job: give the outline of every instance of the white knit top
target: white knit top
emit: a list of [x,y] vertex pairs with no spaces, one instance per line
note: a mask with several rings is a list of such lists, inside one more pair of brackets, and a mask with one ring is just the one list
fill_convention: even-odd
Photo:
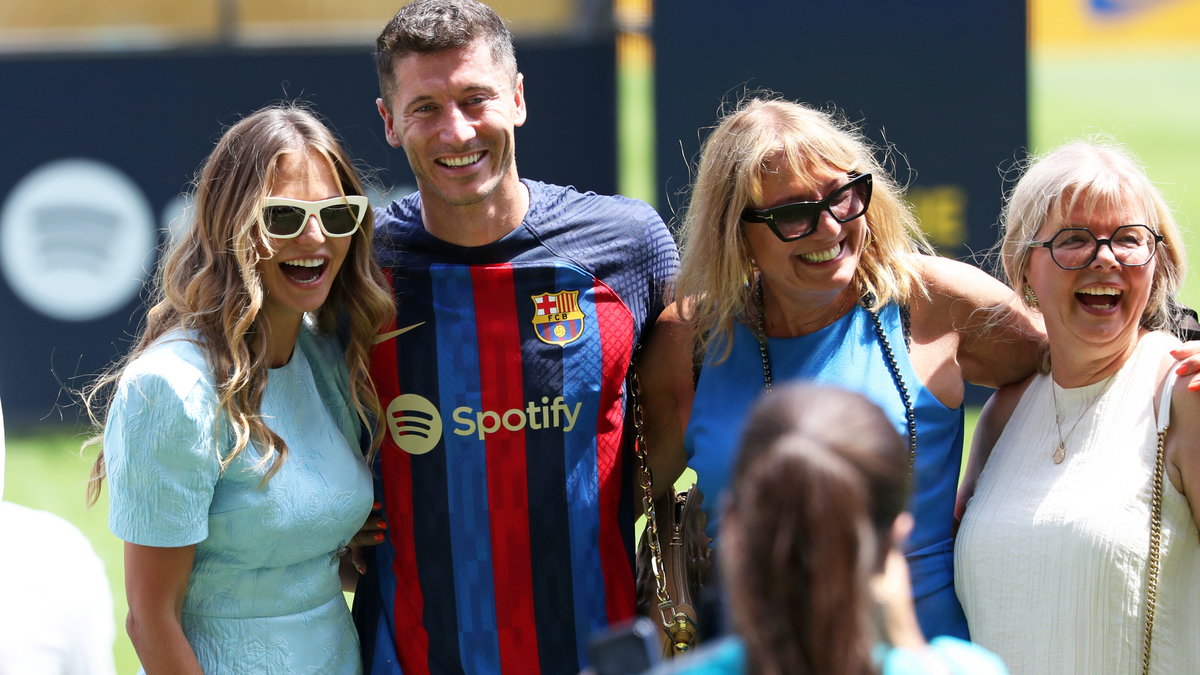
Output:
[[[1035,376],[1016,407],[985,466],[961,526],[956,545],[956,583],[974,641],[999,654],[1014,673],[1140,673],[1144,625],[1146,564],[1149,546],[1149,518],[1157,428],[1153,399],[1161,384],[1158,372],[1173,338],[1161,333],[1146,333],[1129,361],[1109,379],[1074,389],[1059,388],[1048,375]],[[1186,500],[1164,475],[1161,562],[1151,664],[1153,673],[1200,673],[1200,539]],[[1057,399],[1067,451],[1062,465],[1051,460],[1059,441],[1051,386]]]

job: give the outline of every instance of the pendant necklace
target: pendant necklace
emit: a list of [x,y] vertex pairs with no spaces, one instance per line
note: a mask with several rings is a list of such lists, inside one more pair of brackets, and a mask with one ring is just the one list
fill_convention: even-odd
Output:
[[1062,433],[1060,412],[1056,392],[1057,387],[1051,375],[1051,387],[1052,399],[1055,411],[1055,422],[1059,440],[1058,444],[1052,455],[1053,464],[1061,464],[1066,458],[1066,447],[1065,443],[1070,437],[1083,419],[1087,417],[1092,408],[1103,396],[1116,376],[1110,376],[1108,381],[1088,404],[1065,435]]

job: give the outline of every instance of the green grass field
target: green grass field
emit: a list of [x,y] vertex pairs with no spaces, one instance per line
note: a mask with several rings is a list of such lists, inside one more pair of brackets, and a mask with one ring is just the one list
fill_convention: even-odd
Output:
[[[103,493],[98,505],[89,509],[85,503],[86,487],[95,450],[83,456],[80,449],[84,436],[56,426],[42,433],[8,436],[4,500],[56,513],[80,528],[89,539],[104,563],[114,597],[114,621],[118,628],[114,654],[118,673],[124,675],[137,672],[139,663],[124,630],[126,608],[122,560],[122,542],[107,531],[107,491]],[[37,551],[27,551],[24,555],[38,556]]]
[[[1191,260],[1200,260],[1200,128],[1194,115],[1200,108],[1200,87],[1195,87],[1196,75],[1200,70],[1200,47],[1175,47],[1154,49],[1042,50],[1034,53],[1030,72],[1031,124],[1031,147],[1038,151],[1048,150],[1063,142],[1093,134],[1105,134],[1128,146],[1144,163],[1150,177],[1169,200],[1184,234]],[[1180,294],[1181,300],[1192,307],[1200,306],[1200,274],[1190,274]]]
[[[1188,85],[1200,70],[1200,50],[1118,52],[1104,50],[1035,53],[1031,69],[1031,148],[1045,151],[1062,141],[1094,133],[1108,133],[1129,146],[1147,165],[1150,176],[1160,185],[1176,212],[1193,255],[1200,255],[1194,224],[1200,222],[1200,128],[1192,116],[1200,106],[1200,88]],[[118,673],[135,673],[138,661],[124,632],[125,605],[120,542],[106,531],[107,496],[92,510],[84,506],[85,485],[93,455],[80,456],[81,437],[55,427],[9,438],[5,499],[56,513],[83,529],[107,566],[114,599],[118,638],[115,648]],[[622,190],[635,196],[653,197],[652,161],[643,163],[622,179]],[[1193,275],[1182,293],[1182,300],[1193,306],[1200,305],[1200,278]],[[627,91],[649,91],[646,72],[625,85]],[[633,125],[631,135],[653,133],[644,120]],[[977,411],[968,411],[968,439]],[[651,142],[627,143],[626,147],[651,147]]]

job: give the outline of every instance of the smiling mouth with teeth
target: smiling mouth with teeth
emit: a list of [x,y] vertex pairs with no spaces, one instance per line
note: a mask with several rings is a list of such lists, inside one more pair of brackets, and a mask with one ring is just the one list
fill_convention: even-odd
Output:
[[298,283],[311,283],[320,279],[325,271],[326,260],[319,258],[299,259],[280,262],[280,268],[287,277]]
[[798,255],[803,260],[812,263],[818,263],[830,261],[837,257],[841,250],[841,243],[838,243],[825,250]]
[[470,165],[480,160],[483,155],[482,151],[473,154],[460,157],[450,157],[438,159],[437,162],[447,167],[456,168]]
[[1086,305],[1098,309],[1111,309],[1116,306],[1121,297],[1122,293],[1120,289],[1108,287],[1090,287],[1076,291],[1075,294],[1077,300]]

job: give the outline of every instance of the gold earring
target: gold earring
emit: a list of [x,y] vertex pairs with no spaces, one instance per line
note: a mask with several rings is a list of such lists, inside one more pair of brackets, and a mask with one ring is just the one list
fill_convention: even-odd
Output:
[[1038,309],[1039,305],[1038,298],[1029,284],[1025,284],[1023,290],[1023,299],[1028,306],[1034,309]]

